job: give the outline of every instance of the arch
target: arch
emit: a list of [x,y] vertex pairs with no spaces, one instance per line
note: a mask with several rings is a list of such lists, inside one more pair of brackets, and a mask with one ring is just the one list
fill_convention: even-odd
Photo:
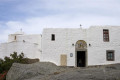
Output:
[[75,49],[75,54],[76,52],[75,56],[76,54],[75,59],[75,63],[77,67],[86,67],[87,65],[87,43],[83,40],[79,40],[76,42]]
[[79,40],[76,42],[75,49],[78,50],[86,50],[87,48],[87,43],[83,40]]

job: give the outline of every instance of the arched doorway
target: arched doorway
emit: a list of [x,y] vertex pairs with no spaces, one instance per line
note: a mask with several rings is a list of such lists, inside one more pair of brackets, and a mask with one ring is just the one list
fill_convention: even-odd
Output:
[[75,62],[77,67],[86,67],[87,63],[86,65],[87,61],[87,45],[85,41],[84,40],[80,40],[76,42],[75,49],[76,54],[75,59],[76,59]]

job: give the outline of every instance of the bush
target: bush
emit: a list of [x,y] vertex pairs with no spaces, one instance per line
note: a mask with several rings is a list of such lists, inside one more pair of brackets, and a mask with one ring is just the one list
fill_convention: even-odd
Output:
[[4,60],[0,58],[0,80],[5,80],[6,75],[8,70],[9,70],[13,63],[20,63],[29,64],[37,62],[39,62],[39,59],[34,59],[24,58],[24,53],[22,53],[18,55],[17,52],[13,52],[13,54],[10,54],[10,57],[6,57],[8,56],[4,57]]
[[4,57],[4,61],[3,59],[0,59],[0,73],[2,73],[4,71],[8,71],[12,65],[12,64],[16,62],[17,63],[23,63],[24,61],[23,62],[24,58],[24,53],[22,53],[18,55],[17,56],[17,52],[13,52],[13,54],[10,54],[10,57],[6,57],[8,56]]

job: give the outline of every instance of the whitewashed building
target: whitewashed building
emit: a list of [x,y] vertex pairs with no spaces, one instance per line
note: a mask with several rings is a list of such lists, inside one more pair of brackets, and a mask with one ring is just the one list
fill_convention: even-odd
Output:
[[22,51],[25,55],[25,57],[32,58],[40,58],[41,50],[41,34],[35,34],[27,35],[21,31],[19,32],[17,32],[13,34],[8,35],[8,42],[0,44],[0,57],[3,58],[6,56],[10,56],[10,53],[17,52],[19,55]]
[[28,35],[27,35],[22,32],[17,33],[13,34],[10,34],[8,38],[8,41],[9,42],[0,44],[0,55],[2,55],[2,57],[7,56],[11,53],[15,51],[19,53],[23,52],[25,55],[26,56],[30,58],[39,58],[41,62],[52,62],[60,66],[74,66],[81,67],[97,65],[104,65],[109,64],[120,63],[120,27],[118,26],[93,26],[87,29],[77,28],[48,28],[44,29],[42,34]]

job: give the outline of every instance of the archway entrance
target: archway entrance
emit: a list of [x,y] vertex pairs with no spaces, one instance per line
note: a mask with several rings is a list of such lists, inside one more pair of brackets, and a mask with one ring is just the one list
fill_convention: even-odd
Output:
[[87,45],[85,41],[84,40],[80,40],[78,41],[77,41],[75,46],[76,56],[76,66],[79,67],[86,67],[87,57]]

